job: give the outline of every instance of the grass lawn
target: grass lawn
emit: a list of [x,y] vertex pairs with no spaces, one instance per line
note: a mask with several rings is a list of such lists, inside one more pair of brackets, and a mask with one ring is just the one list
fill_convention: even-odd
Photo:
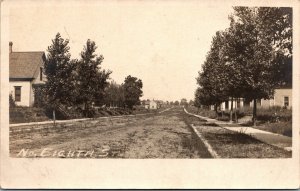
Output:
[[209,143],[216,152],[223,158],[287,158],[292,156],[290,152],[282,149],[262,142],[248,135],[231,131],[218,126],[213,124],[206,124],[206,122],[196,117],[192,116],[189,116],[184,119],[189,123],[195,125],[197,129],[202,135]]
[[192,113],[206,117],[212,118],[215,119],[217,117],[215,111],[207,109],[199,109],[196,107],[192,106],[188,106],[187,108],[186,106],[186,110],[191,113]]
[[258,126],[252,128],[255,128],[266,131],[272,132],[278,134],[284,135],[287,136],[292,137],[292,121],[289,121],[287,122],[268,123],[265,123]]
[[[284,109],[283,109],[279,107],[272,107],[270,108],[258,108],[257,111],[257,126],[253,128],[256,128],[262,130],[271,132],[287,136],[292,137],[292,110]],[[203,116],[212,118],[216,118],[216,115],[214,111],[205,109],[201,109],[199,110],[195,107],[189,106],[187,109],[189,112],[197,114]],[[238,117],[242,117],[246,115],[251,115],[252,113],[252,108],[243,108],[237,113],[239,113]],[[229,121],[229,113],[230,112],[226,111],[223,113],[223,117],[219,116],[218,120],[227,121]],[[242,125],[248,126],[252,126],[252,125],[251,121],[247,122]]]

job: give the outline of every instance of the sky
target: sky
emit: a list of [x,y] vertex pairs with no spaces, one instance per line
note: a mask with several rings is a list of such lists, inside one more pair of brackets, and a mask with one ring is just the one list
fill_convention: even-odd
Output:
[[228,15],[233,12],[231,6],[224,4],[220,5],[207,2],[195,1],[131,1],[87,1],[83,4],[78,1],[73,3],[42,3],[38,4],[20,3],[10,7],[9,26],[9,38],[13,43],[13,51],[46,51],[58,31],[64,37],[70,40],[69,46],[72,58],[78,58],[87,40],[92,39],[98,47],[96,53],[104,56],[102,68],[112,70],[111,79],[121,84],[128,75],[135,76],[143,81],[143,99],[155,99],[167,101],[173,101],[185,98],[189,100],[194,99],[194,93],[197,87],[196,79],[210,47],[212,38],[218,30],[225,30],[229,25]]

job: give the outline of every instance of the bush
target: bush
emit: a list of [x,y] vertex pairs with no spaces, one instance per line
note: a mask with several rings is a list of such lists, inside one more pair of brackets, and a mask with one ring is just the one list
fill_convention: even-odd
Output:
[[45,84],[33,84],[34,100],[34,107],[45,107],[46,103],[45,101],[46,99],[45,88]]
[[[74,107],[68,107],[61,105],[55,111],[55,118],[58,120],[75,119],[84,117],[83,112],[84,111],[80,108]],[[53,119],[53,107],[47,106],[45,106],[45,113],[48,118]]]
[[[276,122],[283,121],[285,122],[292,121],[292,110],[286,109],[282,108],[284,107],[275,106],[274,107],[266,108],[257,108],[257,120],[263,123],[268,122]],[[237,110],[238,119],[248,115],[252,116],[252,112],[253,108],[249,107],[244,107]],[[224,115],[230,115],[229,112],[231,111],[224,111]]]
[[9,119],[10,123],[24,123],[31,122],[44,121],[49,120],[49,118],[46,114],[45,110],[41,108],[27,107],[23,107],[17,106],[13,108],[10,108],[9,113]]
[[94,109],[90,108],[91,109],[83,110],[83,115],[86,117],[90,118],[94,118],[96,114],[96,111]]
[[285,109],[278,107],[273,107],[275,108],[266,109],[262,109],[258,110],[258,114],[257,116],[258,120],[273,122],[277,122],[280,121],[285,122],[292,121],[292,110]]
[[[270,122],[272,123],[277,122],[287,122],[292,121],[292,111],[293,110],[281,108],[283,107],[273,106],[275,107],[265,108],[257,108],[257,120],[261,122],[261,123]],[[189,107],[188,110],[189,111],[196,114],[211,118],[216,118],[216,114],[215,111],[207,109],[199,109],[195,107]],[[238,119],[248,115],[252,115],[252,108],[250,107],[245,107],[238,109],[237,112]],[[230,110],[225,110],[227,111],[218,111],[218,120],[227,121],[229,121],[230,115]],[[233,113],[233,119],[235,118],[234,115],[234,110]]]
[[12,94],[9,94],[9,107],[12,108],[16,107],[16,104],[14,99],[13,98]]
[[212,110],[204,108],[199,108],[199,109],[195,107],[192,107],[192,106],[186,109],[189,111],[189,112],[194,113],[198,115],[204,116],[205,117],[214,118],[218,117],[216,115],[216,112]]

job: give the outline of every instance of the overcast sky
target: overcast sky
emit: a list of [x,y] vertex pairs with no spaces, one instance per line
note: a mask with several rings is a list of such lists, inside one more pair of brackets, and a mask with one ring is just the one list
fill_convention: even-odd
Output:
[[229,26],[228,16],[232,11],[231,6],[206,3],[205,5],[200,1],[191,1],[187,2],[181,1],[112,1],[94,2],[90,1],[84,4],[63,4],[56,3],[55,7],[45,3],[38,5],[19,4],[10,9],[10,41],[13,41],[13,51],[46,51],[56,33],[60,32],[63,38],[69,38],[72,58],[78,58],[87,39],[95,41],[98,47],[97,53],[104,55],[103,68],[113,71],[111,78],[121,85],[128,74],[142,79],[144,95],[142,99],[157,99],[173,101],[185,98],[189,100],[194,98],[194,92],[197,86],[195,79],[204,61],[213,36],[219,30],[223,30]]

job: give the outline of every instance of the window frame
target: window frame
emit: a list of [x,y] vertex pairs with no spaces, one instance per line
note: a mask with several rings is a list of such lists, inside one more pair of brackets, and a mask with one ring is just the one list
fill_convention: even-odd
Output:
[[[21,102],[21,98],[22,92],[21,90],[22,86],[14,86],[15,90],[14,88],[15,92],[14,91],[15,96],[15,102]],[[16,93],[19,92],[19,94]]]
[[[285,107],[289,107],[290,106],[289,102],[290,104],[289,97],[290,96],[283,96],[283,106]],[[284,98],[287,98],[287,106],[286,103],[286,99]]]

